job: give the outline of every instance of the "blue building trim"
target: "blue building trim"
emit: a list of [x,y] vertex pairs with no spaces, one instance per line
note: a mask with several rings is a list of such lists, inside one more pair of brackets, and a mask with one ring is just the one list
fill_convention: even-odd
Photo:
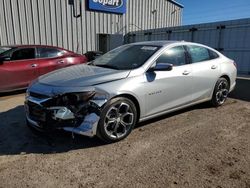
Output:
[[167,0],[170,2],[176,5],[181,8],[185,8],[183,7],[185,6],[173,0]]

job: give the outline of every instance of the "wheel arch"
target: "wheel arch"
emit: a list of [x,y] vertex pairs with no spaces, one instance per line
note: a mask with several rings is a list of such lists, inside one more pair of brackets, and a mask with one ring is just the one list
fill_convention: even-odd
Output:
[[122,97],[130,99],[135,105],[137,114],[137,123],[139,121],[141,113],[141,110],[139,102],[137,99],[137,98],[130,94],[122,94],[118,95],[112,98]]
[[228,81],[229,85],[229,89],[231,85],[231,81],[229,76],[225,74],[224,74],[219,78],[224,78]]
[[216,81],[214,85],[213,89],[210,95],[210,98],[212,98],[215,88],[217,81],[221,78],[225,78],[229,83],[229,88],[231,85],[230,77],[226,74],[222,74]]

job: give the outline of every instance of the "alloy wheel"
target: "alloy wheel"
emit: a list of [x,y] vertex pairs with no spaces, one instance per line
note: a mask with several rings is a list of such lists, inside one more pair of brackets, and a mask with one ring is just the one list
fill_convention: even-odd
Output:
[[119,102],[121,103],[116,103],[116,104],[110,107],[106,114],[104,124],[104,129],[107,135],[112,138],[117,139],[121,138],[126,135],[129,130],[130,130],[131,126],[133,126],[135,115],[134,115],[131,107],[128,103],[124,102]]
[[216,100],[220,105],[224,103],[227,98],[229,92],[228,89],[228,85],[227,81],[221,81],[218,86],[218,89],[216,93]]

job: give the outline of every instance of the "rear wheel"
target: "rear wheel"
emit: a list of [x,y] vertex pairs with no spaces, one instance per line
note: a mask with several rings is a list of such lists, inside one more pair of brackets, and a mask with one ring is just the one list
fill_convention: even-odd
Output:
[[131,132],[134,127],[135,124],[137,119],[137,115],[136,108],[134,104],[131,100],[128,99],[123,97],[118,97],[120,98],[115,98],[108,102],[104,108],[101,114],[100,120],[98,125],[97,136],[103,140],[108,143],[116,142],[121,140],[127,137]]
[[229,92],[229,84],[227,80],[228,79],[222,78],[220,78],[217,82],[215,86],[215,88],[213,94],[212,101],[211,99],[211,104],[216,107],[221,106],[226,100],[228,96]]

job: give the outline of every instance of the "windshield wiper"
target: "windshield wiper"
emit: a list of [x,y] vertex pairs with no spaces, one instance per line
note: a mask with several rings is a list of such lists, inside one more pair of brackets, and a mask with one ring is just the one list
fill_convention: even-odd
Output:
[[91,61],[87,63],[87,65],[91,65],[95,66],[94,61]]
[[106,64],[101,65],[95,64],[92,65],[105,68],[116,69],[114,70],[119,70],[119,68],[115,66]]

